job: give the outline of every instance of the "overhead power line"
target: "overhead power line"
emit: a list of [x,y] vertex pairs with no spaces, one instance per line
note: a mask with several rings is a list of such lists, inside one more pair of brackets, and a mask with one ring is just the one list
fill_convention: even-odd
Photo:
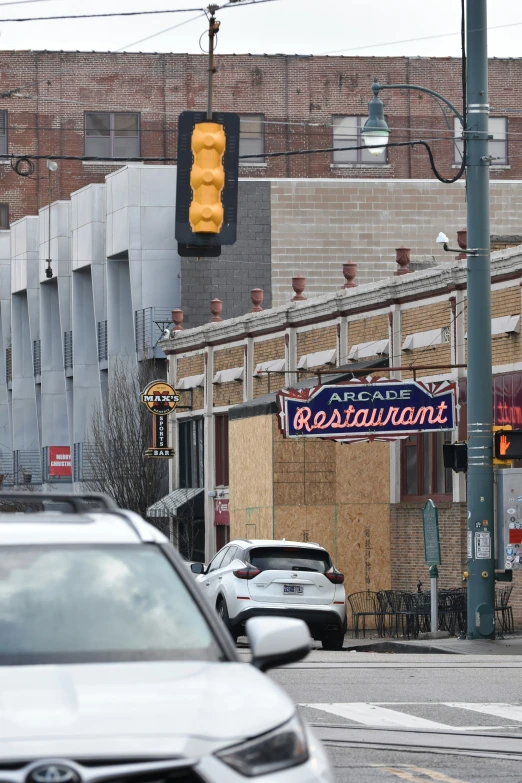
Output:
[[[197,11],[203,12],[206,10],[202,7],[192,7],[181,9],[170,9],[131,11],[82,14],[78,15],[54,15],[35,17],[9,18],[0,19],[0,23],[5,23],[14,22],[18,23],[31,22],[68,20],[116,17],[129,17],[149,15],[159,15]],[[276,0],[246,0],[244,3],[239,0],[230,0],[229,2],[217,8],[218,11],[225,10],[232,7],[237,8],[269,2],[273,2]],[[18,0],[18,2],[42,2],[45,0]],[[0,3],[0,7],[5,5],[17,4],[15,3]]]
[[70,15],[59,15],[35,17],[15,18],[8,18],[0,19],[0,23],[17,22],[52,21],[112,17],[128,17],[148,15],[170,14],[177,13],[185,13],[193,11],[203,11],[203,8],[193,7],[191,8],[142,11],[131,11],[113,12],[92,14]]
[[[315,56],[324,56],[332,54],[340,54],[345,52],[358,51],[363,49],[378,48],[384,46],[388,46],[414,42],[430,40],[460,35],[462,33],[458,31],[413,38],[390,41],[346,48],[317,53]],[[518,26],[522,25],[522,22],[515,22],[505,24],[486,27],[488,31]],[[477,28],[467,32],[480,32],[483,28]]]

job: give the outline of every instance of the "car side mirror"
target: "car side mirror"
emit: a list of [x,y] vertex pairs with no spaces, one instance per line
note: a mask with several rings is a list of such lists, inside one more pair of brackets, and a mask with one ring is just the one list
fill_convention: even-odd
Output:
[[301,660],[307,655],[311,648],[311,639],[309,630],[305,622],[299,619],[280,617],[255,617],[246,621],[246,630],[252,653],[252,665],[263,671],[279,666]]
[[202,563],[195,562],[190,565],[191,571],[195,574],[203,574],[205,571],[205,565],[206,564]]

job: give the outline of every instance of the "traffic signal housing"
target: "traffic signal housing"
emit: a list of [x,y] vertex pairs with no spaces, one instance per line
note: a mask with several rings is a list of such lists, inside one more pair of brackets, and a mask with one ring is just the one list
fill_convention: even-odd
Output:
[[447,443],[443,444],[443,463],[445,468],[449,468],[456,472],[466,472],[468,467],[467,452],[467,442],[458,442],[456,443]]
[[178,137],[176,207],[175,234],[181,256],[217,256],[222,245],[234,244],[237,236],[237,211],[240,119],[238,114],[219,112],[212,113],[212,121],[208,120],[205,112],[184,112],[179,116]]
[[494,436],[495,450],[495,458],[501,460],[510,462],[514,460],[522,459],[522,430],[515,430],[504,428],[495,432]]

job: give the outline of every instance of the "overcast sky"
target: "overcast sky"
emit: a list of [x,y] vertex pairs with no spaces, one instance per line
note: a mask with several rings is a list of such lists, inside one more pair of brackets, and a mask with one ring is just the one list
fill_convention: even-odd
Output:
[[[336,54],[378,56],[459,56],[460,0],[438,0],[434,3],[418,0],[357,0],[273,0],[256,6],[232,7],[217,14],[221,24],[218,51],[222,53],[265,53]],[[175,29],[166,29],[197,16],[197,10],[191,12],[130,18],[48,21],[17,23],[0,22],[0,49],[27,49],[168,52],[199,52],[199,37],[207,29],[204,16]],[[201,8],[196,0],[92,0],[42,0],[7,3],[0,0],[0,19],[67,14],[103,13],[117,11]],[[488,27],[504,27],[489,31],[489,54],[498,57],[520,57],[522,53],[522,5],[519,0],[490,0]]]
[[[434,3],[418,0],[365,0],[273,0],[256,6],[230,8],[217,14],[221,24],[218,51],[224,53],[260,53],[338,54],[376,56],[459,56],[460,0],[438,0]],[[114,51],[119,50],[153,52],[199,52],[199,38],[206,28],[205,17],[191,21],[198,11],[130,18],[28,22],[0,22],[0,49],[48,49]],[[194,0],[92,0],[42,0],[7,3],[0,0],[0,19],[68,14],[102,13],[120,11],[201,8],[202,4]],[[503,27],[489,31],[489,52],[491,57],[520,57],[522,53],[522,5],[519,0],[490,0],[488,28]],[[189,21],[176,29],[165,29]]]

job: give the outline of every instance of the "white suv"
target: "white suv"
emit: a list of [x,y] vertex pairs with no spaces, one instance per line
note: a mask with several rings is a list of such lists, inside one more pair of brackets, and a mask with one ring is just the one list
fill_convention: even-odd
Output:
[[292,619],[256,618],[249,621],[246,628],[253,654],[252,664],[241,662],[229,634],[213,609],[209,607],[180,555],[160,532],[133,513],[120,510],[102,496],[0,493],[0,530],[0,685],[1,703],[0,780],[4,783],[128,783],[175,780],[179,783],[239,783],[254,779],[264,783],[332,783],[332,773],[322,748],[298,714],[292,700],[262,671],[303,657],[309,649],[309,633],[304,623]]
[[201,564],[191,564],[192,572],[201,574],[196,579],[202,586],[208,600],[221,616],[234,639],[243,634],[246,621],[251,617],[264,616],[282,616],[298,618],[306,622],[314,639],[321,641],[325,650],[341,650],[347,626],[344,576],[335,568],[327,551],[317,544],[278,540],[255,540],[237,539],[222,548],[206,568]]

